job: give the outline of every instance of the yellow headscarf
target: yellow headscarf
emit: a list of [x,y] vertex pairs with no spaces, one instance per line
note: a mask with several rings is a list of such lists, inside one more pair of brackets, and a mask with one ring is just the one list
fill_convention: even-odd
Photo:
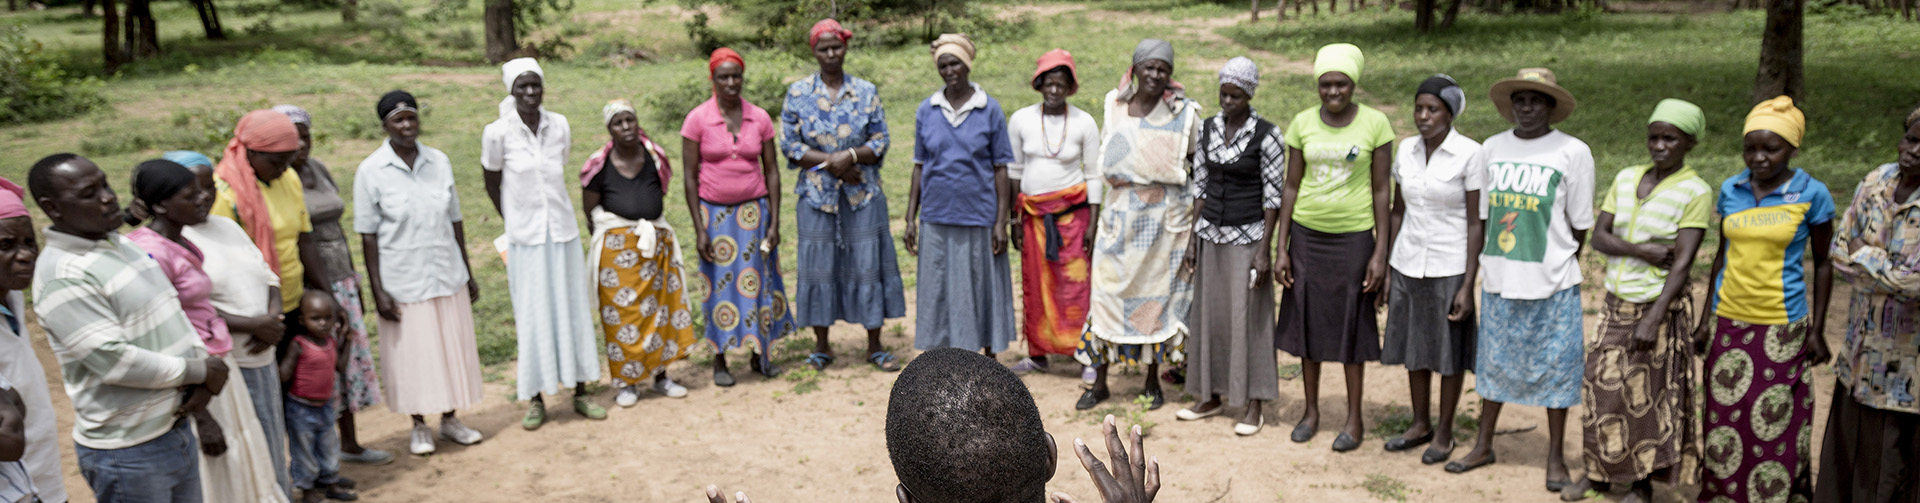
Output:
[[1337,43],[1322,47],[1318,52],[1313,64],[1313,72],[1316,79],[1329,72],[1338,71],[1346,75],[1357,85],[1361,79],[1361,74],[1364,64],[1364,56],[1360,48],[1352,44],[1344,43]]
[[1776,133],[1796,148],[1800,147],[1805,132],[1806,122],[1805,115],[1795,106],[1791,96],[1780,96],[1759,103],[1748,114],[1742,131],[1742,135],[1755,131],[1764,130]]

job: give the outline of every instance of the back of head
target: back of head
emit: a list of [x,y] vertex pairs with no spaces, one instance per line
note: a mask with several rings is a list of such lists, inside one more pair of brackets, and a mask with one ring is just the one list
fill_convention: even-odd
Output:
[[994,359],[965,350],[945,348],[922,353],[901,373],[892,390],[887,415],[886,430],[888,450],[898,479],[918,503],[1037,503],[1044,500],[1045,484],[1052,474],[1052,454],[1036,404],[1023,381]]

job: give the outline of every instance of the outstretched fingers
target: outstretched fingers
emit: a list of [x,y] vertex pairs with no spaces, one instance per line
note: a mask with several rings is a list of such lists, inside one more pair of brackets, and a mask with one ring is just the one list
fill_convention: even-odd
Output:
[[1136,424],[1131,429],[1132,448],[1129,452],[1132,462],[1131,466],[1133,487],[1142,487],[1146,482],[1146,466],[1148,457],[1144,451],[1142,428]]
[[1130,490],[1139,487],[1140,480],[1129,457],[1126,447],[1120,437],[1115,418],[1111,415],[1107,415],[1103,427],[1103,432],[1111,460],[1113,471],[1113,476],[1123,489]]
[[1114,496],[1123,494],[1123,490],[1120,485],[1108,471],[1104,463],[1094,456],[1083,440],[1076,438],[1074,443],[1076,452],[1084,469],[1087,470],[1101,496],[1103,501],[1112,501]]

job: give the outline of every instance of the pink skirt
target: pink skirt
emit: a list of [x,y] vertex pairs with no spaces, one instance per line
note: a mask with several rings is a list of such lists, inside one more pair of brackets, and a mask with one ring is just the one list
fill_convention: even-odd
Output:
[[454,295],[412,303],[400,303],[397,307],[401,320],[395,321],[379,318],[377,337],[380,345],[381,378],[389,408],[396,413],[412,415],[438,414],[468,408],[483,399],[482,379],[472,319],[470,297],[464,288],[459,288]]

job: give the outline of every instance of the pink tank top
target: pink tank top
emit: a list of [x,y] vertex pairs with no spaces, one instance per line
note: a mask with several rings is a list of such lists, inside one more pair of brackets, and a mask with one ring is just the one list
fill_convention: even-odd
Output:
[[330,338],[324,345],[313,342],[311,337],[299,336],[294,339],[301,347],[302,351],[296,362],[290,392],[291,396],[317,403],[326,403],[332,399],[335,381],[335,366],[337,358],[335,342]]

